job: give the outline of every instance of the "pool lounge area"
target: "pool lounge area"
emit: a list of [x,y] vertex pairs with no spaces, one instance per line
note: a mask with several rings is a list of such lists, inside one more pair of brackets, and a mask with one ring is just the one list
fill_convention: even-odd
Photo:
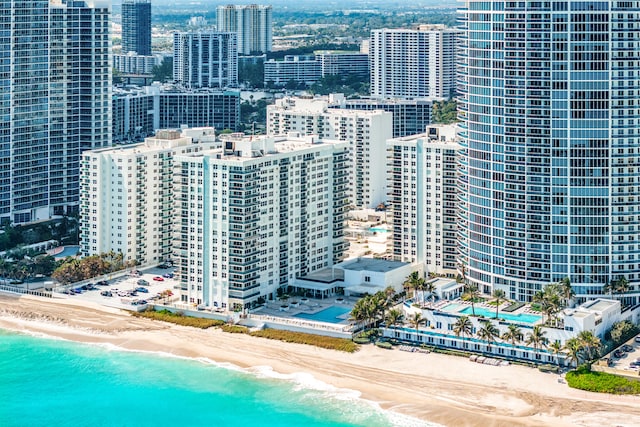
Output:
[[333,323],[335,324],[342,323],[346,323],[348,319],[351,308],[338,306],[330,306],[314,313],[307,313],[301,312],[292,316],[294,317],[321,322]]
[[[473,308],[469,305],[455,303],[451,303],[441,308],[440,310],[449,313],[467,315],[472,315],[475,310],[475,316],[483,316],[487,318],[496,318],[496,310],[477,306]],[[498,318],[501,319],[512,322],[523,323],[532,325],[538,322],[542,319],[542,316],[538,315],[523,313],[506,313],[498,310]]]

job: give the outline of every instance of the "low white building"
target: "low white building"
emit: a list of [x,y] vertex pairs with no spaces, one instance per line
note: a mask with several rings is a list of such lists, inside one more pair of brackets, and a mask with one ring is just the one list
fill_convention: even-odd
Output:
[[[428,303],[425,309],[407,302],[402,306],[407,320],[418,312],[425,321],[425,325],[420,329],[401,327],[389,327],[384,329],[385,336],[427,345],[492,355],[503,358],[533,361],[539,363],[557,363],[557,356],[547,347],[555,341],[563,345],[571,338],[575,337],[583,331],[590,331],[602,340],[615,322],[626,320],[634,321],[640,310],[628,310],[623,313],[619,301],[599,298],[585,303],[574,309],[566,309],[559,314],[557,327],[544,326],[542,313],[533,313],[524,306],[510,313],[500,309],[496,317],[496,307],[487,305],[463,303],[459,300],[453,301],[440,301],[433,308]],[[506,333],[510,325],[516,325],[523,335],[523,339],[514,344],[497,337],[490,343],[475,337],[477,332],[489,322],[499,331],[499,337]],[[541,325],[547,344],[534,348],[526,343],[528,336],[536,325]],[[456,323],[461,316],[467,316],[471,322],[472,328],[470,336],[456,336],[454,331]],[[567,363],[566,354],[560,353],[560,364]]]
[[310,296],[321,298],[329,297],[344,292],[344,296],[353,296],[372,295],[379,291],[383,291],[388,287],[393,287],[397,293],[402,292],[404,282],[413,271],[421,271],[417,265],[381,259],[361,257],[344,261],[333,266],[296,279],[292,286],[294,291],[306,293]]

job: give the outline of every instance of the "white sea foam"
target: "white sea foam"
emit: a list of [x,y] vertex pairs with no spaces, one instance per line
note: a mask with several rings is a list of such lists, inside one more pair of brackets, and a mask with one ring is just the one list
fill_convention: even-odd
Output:
[[[439,424],[424,421],[417,418],[382,409],[380,405],[376,402],[361,398],[361,392],[352,389],[338,388],[317,379],[312,374],[301,372],[289,374],[285,374],[274,371],[271,366],[255,366],[245,370],[259,378],[270,378],[295,383],[294,390],[298,391],[309,390],[322,392],[325,397],[343,401],[359,402],[368,405],[376,412],[387,420],[392,426],[405,427],[440,427]],[[354,406],[354,411],[352,415],[361,415]]]

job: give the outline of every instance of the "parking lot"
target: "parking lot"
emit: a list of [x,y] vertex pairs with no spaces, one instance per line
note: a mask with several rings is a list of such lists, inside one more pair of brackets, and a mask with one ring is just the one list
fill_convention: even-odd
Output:
[[620,370],[634,371],[636,372],[640,371],[640,367],[636,366],[631,366],[632,362],[640,362],[640,343],[633,338],[625,343],[625,345],[629,351],[622,351],[621,348],[625,346],[619,347],[618,358],[611,352],[610,363],[610,367]]
[[[81,291],[81,293],[71,293],[67,294],[69,298],[89,301],[104,305],[130,309],[136,306],[144,306],[146,302],[152,302],[161,298],[160,294],[169,290],[173,295],[169,298],[174,300],[179,293],[179,284],[174,278],[165,276],[171,276],[175,273],[173,268],[162,269],[157,267],[139,271],[140,275],[130,274],[110,280],[101,276],[91,282],[93,289]],[[106,285],[96,285],[97,283],[107,281]],[[140,284],[142,280],[146,281],[145,285]]]

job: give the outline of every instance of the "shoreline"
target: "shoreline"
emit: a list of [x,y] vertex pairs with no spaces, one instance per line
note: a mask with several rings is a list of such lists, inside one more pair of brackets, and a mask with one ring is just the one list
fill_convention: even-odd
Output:
[[556,375],[542,373],[534,369],[515,365],[497,367],[472,363],[465,358],[434,353],[426,354],[387,350],[368,345],[352,354],[298,344],[292,344],[238,334],[227,334],[218,329],[200,330],[132,316],[117,309],[67,300],[56,300],[27,296],[13,296],[1,294],[0,299],[0,328],[20,332],[43,335],[92,344],[110,344],[125,350],[160,353],[194,359],[207,359],[220,366],[231,365],[250,373],[268,365],[276,377],[291,377],[303,373],[338,390],[353,390],[360,393],[360,399],[378,404],[383,410],[446,426],[601,426],[605,425],[640,426],[640,397],[604,395],[571,389],[565,384],[557,384]]

